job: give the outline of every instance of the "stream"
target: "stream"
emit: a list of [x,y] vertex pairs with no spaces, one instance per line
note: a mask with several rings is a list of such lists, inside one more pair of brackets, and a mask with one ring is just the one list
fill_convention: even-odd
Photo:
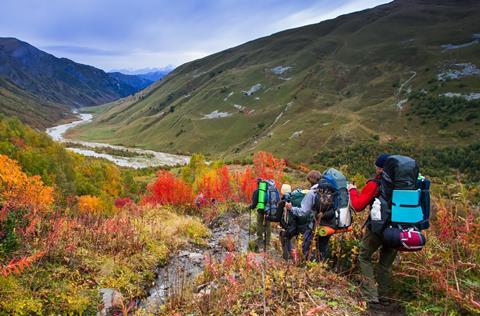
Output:
[[[140,307],[150,313],[156,314],[160,309],[170,295],[179,294],[181,290],[189,286],[192,286],[192,282],[198,275],[204,271],[205,256],[208,256],[217,262],[222,261],[227,253],[224,243],[228,238],[235,244],[235,251],[244,252],[247,250],[249,237],[248,232],[249,220],[248,213],[244,213],[240,214],[231,212],[227,212],[219,217],[210,224],[211,236],[208,241],[206,247],[191,245],[173,255],[165,266],[160,267],[157,271],[157,278],[154,286],[149,291],[149,296],[140,303]],[[211,290],[207,284],[196,289],[199,294],[206,294]],[[255,239],[252,234],[250,238]]]
[[[134,168],[136,169],[149,167],[183,165],[189,162],[190,157],[159,152],[154,151],[109,144],[74,140],[64,138],[64,134],[70,129],[79,125],[90,122],[93,118],[92,114],[84,113],[79,113],[79,120],[69,123],[56,126],[47,129],[46,132],[54,141],[63,142],[69,142],[68,150],[87,156],[106,159],[120,166]],[[111,154],[102,152],[100,149],[110,149],[129,153],[128,157],[124,156]]]

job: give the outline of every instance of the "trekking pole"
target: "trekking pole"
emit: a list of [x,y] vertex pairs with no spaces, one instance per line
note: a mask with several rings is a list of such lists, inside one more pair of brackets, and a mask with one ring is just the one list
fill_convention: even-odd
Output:
[[248,208],[249,213],[249,217],[248,234],[247,251],[248,253],[250,246],[250,238],[251,222],[251,212],[252,210],[249,206]]
[[266,255],[267,249],[267,221],[266,212],[265,210],[264,217],[264,224],[263,222],[264,228],[264,251]]

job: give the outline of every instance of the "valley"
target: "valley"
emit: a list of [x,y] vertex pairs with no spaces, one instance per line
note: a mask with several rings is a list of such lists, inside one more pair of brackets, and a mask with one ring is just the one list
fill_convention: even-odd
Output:
[[[471,0],[397,0],[313,24],[302,23],[287,27],[270,26],[277,33],[236,42],[233,17],[254,21],[241,33],[251,36],[255,18],[267,23],[261,12],[297,19],[313,22],[340,2],[319,1],[311,7],[301,1],[263,3],[258,13],[251,11],[259,2],[209,1],[199,4],[190,1],[163,3],[156,12],[154,2],[143,1],[125,2],[94,4],[71,1],[72,16],[57,2],[45,16],[31,16],[27,28],[17,24],[18,33],[42,49],[62,51],[78,58],[78,62],[46,52],[16,37],[0,37],[0,315],[166,315],[170,316],[195,315],[360,315],[392,316],[419,315],[458,316],[480,314],[480,2]],[[409,195],[415,193],[416,199],[402,205],[421,210],[430,227],[421,231],[417,222],[395,223],[386,211],[388,226],[407,225],[402,233],[421,233],[426,244],[415,251],[395,251],[392,267],[391,292],[384,296],[377,287],[377,300],[366,292],[367,237],[381,245],[380,261],[389,249],[383,234],[374,236],[368,223],[371,204],[353,209],[354,199],[368,195],[371,203],[383,197],[386,185],[398,180],[381,171],[377,156],[385,152],[414,158],[418,167],[411,168]],[[278,199],[294,203],[281,190],[285,183],[298,193],[311,188],[315,200],[308,211],[302,194],[294,211],[277,204],[269,205],[278,215],[270,219],[257,201],[263,180],[273,180],[265,206]],[[335,229],[321,222],[328,212],[322,209],[325,203],[336,217],[345,198],[352,213],[349,230],[332,234],[327,241],[328,254],[320,258],[322,231]],[[360,190],[344,189],[322,172],[331,168]],[[38,19],[51,23],[39,38],[30,33]],[[0,32],[6,21],[21,20],[31,12],[18,7],[17,17],[0,19]],[[273,232],[267,247],[263,241],[268,220]],[[328,192],[312,188],[313,183],[329,182]],[[177,66],[153,67],[171,64],[168,60],[184,60]],[[303,249],[303,242],[311,237],[315,242]],[[292,250],[282,254],[287,239]],[[318,169],[320,181],[309,178]],[[235,16],[237,10],[248,12],[248,16]],[[194,29],[181,29],[194,20]],[[91,60],[99,68],[82,63]],[[220,23],[226,15],[229,25]]]
[[[478,18],[480,6],[477,2],[469,2],[469,6],[452,1],[408,1],[397,1],[316,24],[273,34],[180,66],[161,81],[129,98],[104,106],[92,122],[72,131],[78,139],[126,145],[133,144],[142,148],[177,153],[191,154],[199,151],[212,158],[240,159],[251,156],[256,150],[266,150],[298,162],[312,163],[315,154],[325,148],[340,148],[373,140],[382,144],[398,140],[421,146],[447,146],[452,143],[468,145],[480,137],[480,122],[474,114],[472,119],[439,116],[447,109],[429,112],[428,117],[419,117],[416,113],[426,110],[416,96],[429,99],[429,103],[438,108],[456,98],[472,113],[479,110],[479,99],[467,99],[480,92],[479,58],[480,46],[476,38],[480,26]],[[449,43],[465,43],[470,44],[444,47]]]
[[[107,144],[73,140],[64,138],[64,134],[70,129],[92,121],[92,114],[82,112],[79,116],[80,120],[48,128],[46,132],[52,139],[58,142],[63,142],[68,144],[67,149],[79,154],[89,157],[103,158],[112,162],[121,167],[139,168],[143,168],[163,166],[177,166],[187,164],[190,157],[164,153],[141,149]],[[109,151],[114,153],[109,155]]]

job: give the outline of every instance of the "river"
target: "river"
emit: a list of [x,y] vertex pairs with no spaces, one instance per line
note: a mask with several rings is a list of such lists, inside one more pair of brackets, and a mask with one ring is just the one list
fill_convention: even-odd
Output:
[[[55,141],[60,142],[69,142],[68,150],[87,156],[107,159],[120,166],[134,168],[136,169],[149,167],[183,165],[189,162],[190,157],[159,152],[154,151],[109,144],[74,140],[65,138],[64,135],[69,129],[92,121],[94,115],[86,113],[79,113],[80,120],[52,127],[46,130],[47,134]],[[107,148],[119,151],[129,152],[129,157],[117,155],[109,154],[101,151],[100,148]]]

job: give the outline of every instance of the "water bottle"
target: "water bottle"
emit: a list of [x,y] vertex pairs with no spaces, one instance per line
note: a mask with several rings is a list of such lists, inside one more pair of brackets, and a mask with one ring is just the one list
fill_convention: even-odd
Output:
[[377,198],[375,198],[374,202],[371,209],[370,215],[371,219],[377,221],[381,220],[381,203],[379,199]]

